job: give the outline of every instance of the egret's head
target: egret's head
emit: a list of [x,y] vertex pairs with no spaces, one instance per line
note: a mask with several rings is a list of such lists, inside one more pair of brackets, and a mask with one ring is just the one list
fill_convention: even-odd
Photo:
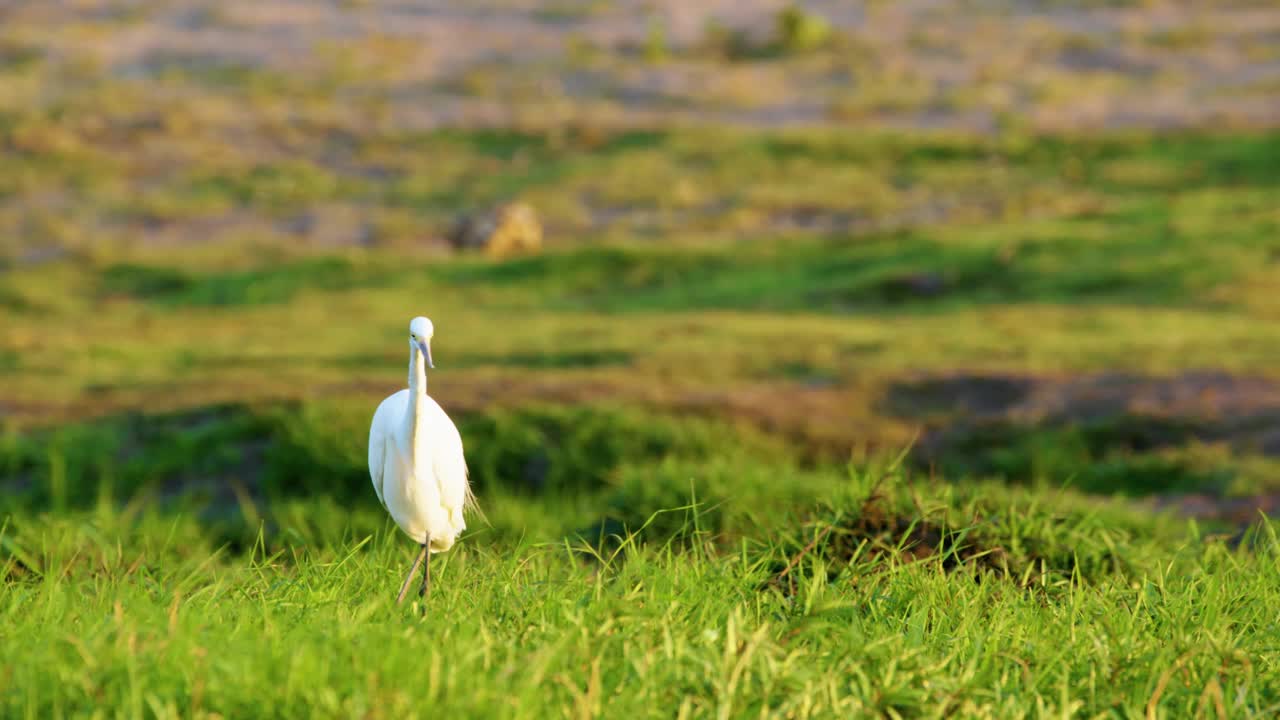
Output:
[[410,344],[422,352],[427,366],[433,368],[430,345],[434,330],[432,323],[428,318],[419,316],[412,320],[410,326]]

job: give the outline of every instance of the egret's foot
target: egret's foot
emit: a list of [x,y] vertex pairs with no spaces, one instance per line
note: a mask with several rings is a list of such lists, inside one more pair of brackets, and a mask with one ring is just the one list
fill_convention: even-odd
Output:
[[397,604],[401,604],[406,596],[408,587],[417,571],[418,567],[423,561],[425,555],[428,559],[429,564],[428,544],[424,543],[419,553],[416,557],[411,568],[402,585],[397,598]]

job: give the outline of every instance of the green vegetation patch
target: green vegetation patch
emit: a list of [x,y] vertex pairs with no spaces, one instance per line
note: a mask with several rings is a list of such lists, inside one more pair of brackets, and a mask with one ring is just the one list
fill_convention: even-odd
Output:
[[301,291],[338,291],[387,282],[386,274],[359,267],[339,258],[318,258],[247,270],[196,274],[169,267],[122,263],[106,267],[100,274],[99,292],[106,295],[123,295],[172,307],[205,307],[246,306],[285,302]]
[[[133,414],[39,432],[7,432],[0,447],[0,468],[7,479],[9,505],[66,510],[158,491],[173,498],[195,492],[228,502],[237,483],[259,499],[326,496],[342,500],[370,497],[366,441],[373,408],[362,402],[312,401],[296,404],[252,408],[231,406],[156,416]],[[480,493],[503,490],[534,495],[597,491],[608,486],[619,467],[671,457],[701,458],[733,448],[747,457],[778,460],[789,456],[781,443],[705,420],[669,418],[621,408],[544,406],[461,415],[457,420],[466,443],[471,478]]]
[[916,233],[892,234],[857,241],[779,241],[730,252],[629,249],[586,249],[440,270],[439,277],[450,284],[513,287],[539,291],[561,306],[619,311],[670,311],[680,309],[714,309],[841,312],[856,309],[952,309],[977,304],[1095,302],[1154,304],[1194,304],[1205,292],[1232,277],[1230,268],[1219,262],[1205,263],[1196,253],[1155,255],[1176,239],[1147,228],[1121,242],[1089,243],[1071,239],[1069,226],[1050,236],[1006,243],[944,240]]

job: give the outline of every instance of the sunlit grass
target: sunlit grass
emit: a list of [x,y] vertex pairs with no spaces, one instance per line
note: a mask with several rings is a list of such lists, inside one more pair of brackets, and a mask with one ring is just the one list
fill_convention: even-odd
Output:
[[[10,520],[3,533],[8,578],[0,598],[6,628],[0,650],[6,713],[53,717],[112,707],[127,715],[151,717],[261,715],[426,717],[445,712],[516,717],[611,715],[778,715],[824,717],[839,714],[1006,716],[1153,712],[1173,718],[1220,707],[1232,717],[1268,717],[1280,706],[1275,617],[1277,577],[1274,532],[1263,526],[1253,549],[1239,550],[1068,497],[1049,500],[986,489],[980,515],[956,525],[964,565],[945,554],[921,558],[892,548],[916,542],[912,532],[866,530],[885,516],[865,504],[872,477],[814,477],[810,492],[764,507],[729,497],[720,514],[747,512],[760,524],[725,535],[689,509],[675,510],[688,534],[673,543],[650,533],[598,551],[536,531],[518,541],[481,524],[451,553],[436,557],[431,599],[396,607],[392,596],[411,549],[369,501],[353,510],[316,503],[280,506],[275,540],[256,539],[250,526],[237,549],[219,549],[190,515],[124,514],[112,509]],[[878,486],[908,526],[936,516],[928,507],[966,506],[962,495],[890,481]],[[496,529],[526,520],[495,502],[489,514]]]

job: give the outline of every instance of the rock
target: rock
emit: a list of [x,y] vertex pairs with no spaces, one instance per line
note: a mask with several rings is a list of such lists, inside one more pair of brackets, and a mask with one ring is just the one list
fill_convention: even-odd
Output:
[[447,240],[457,250],[482,250],[491,257],[500,258],[522,253],[537,253],[542,247],[542,227],[535,211],[530,205],[523,203],[511,203],[491,210],[462,218],[449,233]]

